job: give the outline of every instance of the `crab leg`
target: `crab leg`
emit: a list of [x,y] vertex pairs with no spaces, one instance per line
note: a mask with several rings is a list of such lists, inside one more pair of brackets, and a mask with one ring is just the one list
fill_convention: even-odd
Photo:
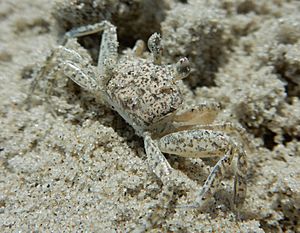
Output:
[[[30,93],[28,96],[26,101],[29,103],[30,101],[31,95],[34,91],[38,82],[43,78],[47,77],[49,80],[48,85],[44,87],[45,100],[50,106],[53,105],[48,97],[51,96],[52,90],[52,84],[51,80],[54,78],[57,73],[62,72],[76,83],[82,87],[87,90],[94,91],[97,89],[97,84],[96,75],[90,70],[93,70],[91,65],[89,59],[82,56],[77,52],[71,49],[61,46],[59,46],[53,50],[52,50],[51,54],[47,57],[45,62],[38,72],[30,88]],[[68,41],[73,44],[76,41]]]
[[172,169],[170,165],[167,160],[161,152],[157,145],[156,141],[152,140],[151,135],[145,132],[144,136],[144,140],[145,148],[147,156],[147,160],[148,165],[153,172],[163,183],[163,189],[158,201],[154,207],[142,221],[141,225],[136,228],[131,232],[138,233],[145,232],[150,229],[163,219],[164,215],[167,210],[166,208],[169,204],[172,199],[174,187],[176,186],[175,182],[171,178]]
[[237,162],[237,170],[235,175],[234,196],[234,205],[238,208],[243,204],[246,194],[246,183],[247,161],[245,152],[236,145],[225,133],[216,131],[204,130],[198,129],[200,130],[181,131],[169,134],[158,140],[158,146],[162,152],[179,155],[185,157],[196,157],[200,158],[217,156],[219,157],[223,156],[214,167],[204,184],[202,189],[199,193],[195,205],[196,207],[201,206],[204,200],[217,189],[223,177],[226,168],[230,167],[234,155],[238,155]]
[[[48,76],[54,76],[58,72],[62,71],[65,75],[83,88],[87,90],[93,91],[97,89],[97,82],[95,74],[88,70],[93,70],[87,59],[83,57],[75,51],[71,49],[66,48],[62,46],[60,46],[54,50],[58,57],[57,62],[58,63],[54,66]],[[48,95],[51,95],[47,90]]]
[[145,148],[147,156],[147,162],[151,170],[155,173],[157,177],[161,179],[164,184],[168,184],[169,180],[169,177],[172,171],[172,169],[170,165],[165,157],[161,152],[159,148],[154,140],[152,140],[151,136],[147,134],[145,134],[144,139]]
[[246,133],[246,130],[242,127],[233,123],[229,122],[225,122],[227,123],[222,123],[206,125],[196,126],[196,128],[206,129],[209,130],[220,131],[235,135],[245,146],[245,148],[247,151],[251,151],[253,149],[253,145]]
[[246,151],[251,151],[253,147],[252,143],[248,137],[244,128],[238,125],[228,122],[226,123],[221,123],[202,125],[196,125],[176,126],[176,128],[172,130],[174,131],[173,132],[188,130],[203,129],[208,130],[219,131],[223,132],[237,136],[238,140],[244,144],[245,146]]
[[65,34],[65,39],[88,35],[96,33],[103,31],[100,48],[100,52],[98,60],[98,68],[100,71],[100,75],[108,76],[107,73],[111,72],[117,62],[118,54],[118,45],[116,27],[107,21],[102,21],[102,22],[91,25],[82,26],[71,30]]
[[57,67],[58,70],[62,70],[65,75],[76,83],[83,88],[90,91],[94,91],[97,90],[98,84],[97,86],[97,81],[95,73],[89,71],[89,70],[93,70],[91,66],[88,61],[75,51],[71,49],[66,48],[62,46],[58,46],[58,52],[60,56],[61,57],[60,62]]
[[216,118],[218,113],[221,109],[220,105],[216,103],[206,103],[190,107],[191,106],[180,108],[176,113],[173,119],[174,123],[173,124],[174,127],[170,133],[180,131],[187,130],[200,129],[204,129],[225,132],[237,136],[240,141],[244,142],[247,150],[251,151],[252,144],[246,134],[246,130],[242,127],[236,124],[230,122],[222,123],[213,123]]

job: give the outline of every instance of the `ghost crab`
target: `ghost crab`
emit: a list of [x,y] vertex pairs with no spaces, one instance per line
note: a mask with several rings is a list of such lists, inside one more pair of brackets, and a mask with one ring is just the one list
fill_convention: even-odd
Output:
[[246,184],[247,162],[246,154],[241,146],[236,143],[227,133],[231,133],[236,130],[243,135],[243,129],[235,126],[231,123],[217,124],[213,123],[220,109],[219,104],[202,104],[195,106],[188,106],[184,105],[183,97],[177,84],[182,79],[188,76],[190,70],[188,58],[182,58],[174,65],[161,65],[162,50],[159,34],[155,33],[148,39],[148,46],[152,56],[152,61],[142,58],[144,44],[141,40],[137,42],[132,54],[128,54],[119,59],[117,51],[118,45],[116,27],[107,21],[103,21],[100,23],[76,28],[66,33],[65,40],[103,31],[97,68],[91,66],[88,60],[75,51],[60,45],[57,50],[61,57],[55,71],[61,70],[68,77],[84,89],[98,93],[105,103],[123,117],[134,129],[137,135],[143,137],[148,164],[152,171],[160,178],[164,185],[173,185],[170,176],[173,170],[162,153],[174,154],[185,157],[221,157],[212,170],[194,202],[193,207],[200,207],[205,199],[217,189],[220,182],[224,176],[225,170],[233,162],[233,157],[237,154],[237,162],[234,186],[234,204],[237,209],[243,204],[246,194]]

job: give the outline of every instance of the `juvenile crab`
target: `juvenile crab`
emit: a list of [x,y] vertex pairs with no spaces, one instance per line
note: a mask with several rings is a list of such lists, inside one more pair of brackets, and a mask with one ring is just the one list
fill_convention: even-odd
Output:
[[246,184],[247,162],[246,154],[241,146],[237,145],[232,138],[225,134],[239,129],[230,124],[217,124],[213,123],[220,109],[219,104],[201,104],[197,106],[185,106],[183,97],[177,84],[190,73],[188,58],[182,58],[174,65],[161,65],[162,50],[159,34],[155,33],[148,39],[148,47],[152,54],[152,61],[142,58],[143,44],[140,40],[135,46],[133,54],[125,56],[118,60],[117,50],[118,46],[116,27],[107,21],[102,21],[101,23],[80,27],[67,32],[65,36],[66,40],[77,37],[103,31],[97,70],[89,64],[85,58],[75,51],[62,46],[57,47],[62,58],[56,68],[84,89],[98,93],[105,103],[123,117],[134,129],[137,135],[143,137],[145,149],[147,156],[147,163],[154,173],[160,178],[164,185],[171,184],[170,175],[173,170],[162,153],[176,154],[180,156],[201,158],[208,157],[221,157],[214,167],[198,194],[193,207],[200,207],[207,196],[215,191],[223,177],[226,169],[232,163],[233,157],[237,154],[237,162],[234,186],[234,204],[237,209],[243,204],[246,194]]

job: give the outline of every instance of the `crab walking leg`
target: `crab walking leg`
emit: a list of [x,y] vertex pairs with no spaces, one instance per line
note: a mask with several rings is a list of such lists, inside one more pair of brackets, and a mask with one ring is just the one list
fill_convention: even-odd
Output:
[[142,219],[141,218],[141,223],[136,226],[135,225],[135,229],[133,229],[129,232],[138,233],[143,233],[147,231],[152,229],[163,221],[164,221],[165,215],[167,211],[167,208],[172,200],[173,196],[173,188],[170,184],[169,186],[164,186],[165,189],[161,193],[156,204],[152,207],[151,206],[150,210],[146,216]]
[[246,130],[242,127],[236,124],[229,122],[227,122],[225,123],[212,124],[206,125],[196,126],[196,128],[198,128],[210,130],[226,132],[226,133],[233,134],[237,137],[240,142],[243,142],[243,146],[244,145],[246,150],[250,152],[253,147],[253,145],[252,143],[247,135]]
[[132,232],[137,233],[145,232],[150,229],[151,229],[161,221],[164,217],[170,202],[172,200],[174,188],[176,185],[170,176],[172,172],[172,169],[168,162],[156,144],[152,139],[149,133],[145,133],[144,137],[144,141],[147,157],[147,161],[148,165],[154,173],[163,183],[163,189],[161,194],[156,204],[148,214],[142,219],[142,223]]
[[94,79],[96,78],[91,75],[88,75],[85,73],[78,67],[74,63],[70,62],[66,62],[62,63],[62,66],[64,74],[71,79],[80,86],[85,89],[90,91],[94,91],[97,90],[98,86],[96,80]]
[[159,148],[154,140],[152,140],[151,136],[147,134],[145,134],[144,139],[145,148],[147,156],[147,162],[151,170],[155,173],[157,177],[161,179],[161,180],[164,184],[168,184],[170,176],[172,169],[170,165],[165,157],[161,152]]
[[[90,64],[89,66],[88,60],[84,58],[79,54],[75,51],[64,47],[63,46],[59,46],[56,50],[56,54],[57,54],[59,58],[57,59],[58,63],[58,64],[54,66],[49,74],[49,76],[54,76],[55,73],[62,71],[66,76],[85,89],[88,90],[92,91],[97,90],[98,85],[97,84],[96,75],[92,72],[87,70],[92,70]],[[48,91],[46,93],[51,94]]]
[[247,188],[247,170],[248,166],[247,161],[247,157],[245,151],[241,149],[241,150],[237,152],[238,156],[237,163],[237,170],[235,175],[234,188],[234,195],[233,202],[234,200],[234,205],[237,210],[241,208],[246,198]]
[[[78,53],[70,49],[68,49],[62,46],[58,46],[57,48],[53,49],[49,55],[47,56],[45,61],[41,67],[39,69],[36,74],[36,76],[30,87],[30,90],[26,101],[30,104],[30,99],[32,94],[35,90],[38,83],[41,79],[47,77],[48,81],[48,85],[43,88],[44,97],[46,102],[51,106],[51,100],[47,97],[51,96],[53,83],[52,85],[53,78],[55,74],[61,71],[63,71],[64,64],[68,59],[74,60],[71,62],[77,62],[87,66],[89,64],[88,63],[87,59],[82,58]],[[57,64],[54,64],[56,60]],[[57,114],[52,114],[55,115]]]
[[94,70],[93,69],[91,65],[89,64],[89,60],[83,57],[78,53],[75,51],[71,49],[66,48],[62,46],[60,46],[56,49],[59,58],[58,61],[58,65],[55,66],[52,71],[52,75],[57,72],[62,71],[67,77],[71,79],[80,86],[85,89],[90,91],[94,91],[97,90],[98,85],[95,73],[90,71]]
[[247,138],[246,130],[242,127],[233,123],[229,122],[223,123],[219,123],[217,124],[213,123],[217,116],[217,115],[221,109],[220,105],[216,103],[206,103],[190,107],[185,105],[180,109],[176,113],[174,117],[174,125],[175,127],[174,132],[179,131],[197,129],[204,129],[218,131],[226,132],[231,134],[235,134],[246,146],[249,151],[252,144],[248,137]]
[[47,56],[45,61],[38,69],[35,73],[35,77],[30,86],[28,95],[25,101],[26,105],[27,105],[27,109],[31,108],[31,98],[37,86],[37,85],[41,80],[42,79],[46,77],[49,77],[49,71],[50,73],[52,68],[53,70],[53,59],[55,56],[55,50],[52,50],[50,54]]
[[235,178],[234,195],[234,205],[238,208],[243,204],[246,194],[246,184],[247,160],[245,152],[236,145],[227,135],[222,132],[207,130],[192,130],[188,131],[181,131],[169,134],[158,140],[158,145],[161,151],[166,153],[175,154],[185,157],[196,157],[200,158],[216,156],[220,157],[223,156],[214,167],[203,186],[203,188],[200,192],[195,204],[197,206],[201,206],[206,197],[214,192],[218,187],[224,175],[226,168],[230,167],[234,155],[238,155],[237,162],[237,169]]
[[98,60],[98,67],[100,70],[100,74],[104,73],[109,72],[113,69],[117,62],[118,54],[118,41],[117,36],[116,27],[107,21],[103,21],[106,25],[105,29],[103,33],[100,48],[100,52]]
[[91,25],[82,26],[71,30],[65,34],[65,39],[88,35],[96,33],[103,31],[100,47],[100,52],[98,60],[98,67],[100,71],[100,76],[105,74],[113,69],[117,61],[118,53],[118,43],[117,36],[116,27],[107,21],[102,21],[102,22]]
[[204,130],[208,130],[219,131],[231,134],[233,134],[237,137],[240,142],[243,142],[243,146],[244,144],[247,151],[250,151],[253,146],[252,142],[249,139],[244,128],[240,126],[230,122],[226,122],[228,123],[205,124],[195,125],[183,125],[173,124],[175,125],[175,129],[173,129],[173,132],[188,130],[193,130],[197,129]]

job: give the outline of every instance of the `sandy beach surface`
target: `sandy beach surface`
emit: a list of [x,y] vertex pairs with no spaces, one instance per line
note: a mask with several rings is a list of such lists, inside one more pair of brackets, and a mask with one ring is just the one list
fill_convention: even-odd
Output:
[[[0,232],[256,232],[300,232],[300,9],[300,2],[296,0],[186,0],[69,0],[52,1],[40,0],[0,0]],[[188,78],[179,83],[186,105],[195,105],[203,103],[221,103],[222,109],[215,123],[230,122],[245,129],[247,139],[243,140],[236,134],[230,135],[240,147],[246,147],[248,162],[247,182],[248,188],[246,200],[237,217],[232,205],[235,161],[226,174],[221,186],[212,196],[204,208],[177,208],[194,202],[217,159],[184,158],[166,154],[167,160],[174,169],[173,178],[178,181],[166,206],[162,206],[165,185],[153,173],[147,164],[143,141],[119,115],[105,105],[101,99],[81,88],[61,73],[52,73],[50,67],[58,60],[52,59],[50,66],[45,66],[47,58],[56,47],[61,44],[63,33],[75,27],[100,22],[105,19],[117,26],[120,58],[130,52],[138,38],[146,41],[153,32],[161,32],[164,49],[162,63],[176,63],[180,57],[188,57],[191,64],[191,72]],[[69,41],[67,46],[77,51],[95,66],[99,48],[100,34]],[[33,80],[37,81],[36,89],[31,89]],[[36,79],[43,67],[46,71]],[[144,56],[149,58],[149,53],[145,51]],[[153,224],[148,225],[150,217]]]

